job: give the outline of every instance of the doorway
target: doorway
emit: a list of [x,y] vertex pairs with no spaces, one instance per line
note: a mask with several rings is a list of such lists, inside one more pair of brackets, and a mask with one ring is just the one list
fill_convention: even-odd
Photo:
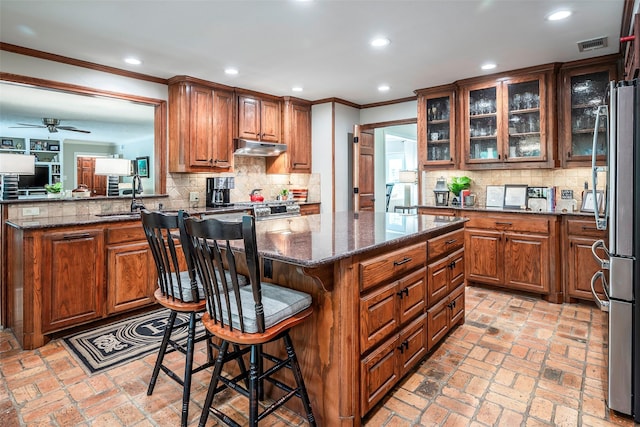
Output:
[[81,185],[86,185],[90,191],[91,196],[107,196],[107,177],[103,176],[95,175],[95,161],[96,157],[82,156],[78,156],[76,161],[77,169],[76,173],[77,179],[77,188]]
[[[354,144],[354,154],[351,162],[353,182],[361,185],[372,183],[373,189],[366,188],[367,201],[373,204],[373,210],[380,212],[388,211],[393,212],[395,206],[414,206],[419,203],[418,196],[419,175],[417,169],[417,125],[416,118],[398,121],[378,123],[369,125],[355,126],[354,133],[361,140],[363,135],[373,133],[373,149],[370,154],[366,147],[362,153],[362,144]],[[362,210],[365,197],[360,187],[357,193],[353,193],[352,204],[354,210]],[[368,204],[366,211],[371,209]]]

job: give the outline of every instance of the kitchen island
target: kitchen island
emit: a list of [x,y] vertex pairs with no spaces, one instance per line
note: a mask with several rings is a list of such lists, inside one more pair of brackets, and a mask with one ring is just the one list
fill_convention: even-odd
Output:
[[457,324],[464,322],[464,219],[390,213],[359,212],[341,212],[258,222],[256,228],[259,251],[264,257],[265,279],[312,294],[314,312],[311,318],[291,331],[313,407],[320,426],[360,426],[365,415]]
[[[263,256],[264,279],[306,292],[312,296],[314,313],[311,318],[291,331],[318,425],[359,426],[362,419],[455,325],[464,322],[464,219],[418,215],[365,212],[341,212],[259,221],[256,227],[259,253]],[[148,303],[149,288],[141,285],[138,294],[132,295],[130,286],[122,287],[120,282],[134,274],[153,291],[152,268],[147,259],[139,221],[114,217],[92,218],[82,217],[75,224],[68,218],[57,226],[52,218],[44,222],[9,221],[10,243],[16,250],[11,257],[9,283],[12,329],[25,349],[44,344],[46,333],[104,317]],[[68,258],[75,246],[89,256],[90,261],[64,260],[54,256],[57,249]],[[65,274],[80,277],[82,281],[61,280]],[[84,296],[79,303],[70,302],[79,295]],[[58,297],[65,303],[51,302]],[[79,271],[69,270],[74,264]],[[273,396],[278,392],[267,389]]]

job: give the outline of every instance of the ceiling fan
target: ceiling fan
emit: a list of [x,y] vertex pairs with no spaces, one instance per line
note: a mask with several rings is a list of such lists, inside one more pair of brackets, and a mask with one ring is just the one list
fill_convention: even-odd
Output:
[[17,124],[21,126],[13,126],[10,128],[47,128],[50,133],[55,133],[59,130],[63,130],[76,132],[87,133],[92,133],[87,130],[78,129],[72,126],[60,126],[60,119],[50,118],[42,118],[43,125],[30,124],[22,123]]

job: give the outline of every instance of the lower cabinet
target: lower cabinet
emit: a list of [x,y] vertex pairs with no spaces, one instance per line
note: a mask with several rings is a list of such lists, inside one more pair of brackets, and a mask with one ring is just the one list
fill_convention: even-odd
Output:
[[39,269],[39,274],[35,275],[41,285],[42,313],[42,333],[51,332],[100,318],[103,314],[104,285],[102,286],[105,264],[101,257],[104,252],[104,238],[102,229],[82,228],[65,231],[42,234],[42,256],[38,258],[43,262],[34,263],[33,268]]
[[108,314],[114,314],[151,304],[155,301],[153,294],[156,288],[156,277],[154,260],[141,225],[137,222],[136,224],[107,229],[107,305],[106,310]]
[[54,228],[16,229],[9,227],[7,237],[15,249],[9,254],[9,323],[23,349],[33,349],[43,345],[49,340],[45,335],[155,303],[154,295],[156,279],[155,267],[139,220],[113,223],[102,223],[91,226],[62,226]]
[[557,241],[558,237],[558,226],[556,217],[539,215],[515,215],[492,213],[491,217],[484,215],[475,215],[471,212],[467,214],[469,220],[466,225],[465,245],[466,251],[466,277],[468,281],[500,286],[512,289],[538,293],[544,295],[550,302],[562,302],[560,266],[556,264],[559,257]]
[[365,416],[367,412],[387,394],[408,371],[415,367],[427,354],[456,324],[464,321],[464,230],[460,229],[431,239],[424,243],[417,244],[360,261],[358,268],[360,296],[360,397],[361,416]]
[[[592,252],[592,245],[597,240],[602,240],[608,245],[607,232],[596,228],[594,218],[572,216],[564,218],[563,251],[566,256],[566,261],[563,265],[565,284],[564,292],[568,300],[574,298],[592,301],[594,300],[591,290],[591,278],[601,268],[594,258]],[[601,299],[605,297],[601,281],[595,282],[595,289]],[[604,259],[608,258],[602,249],[598,255]]]

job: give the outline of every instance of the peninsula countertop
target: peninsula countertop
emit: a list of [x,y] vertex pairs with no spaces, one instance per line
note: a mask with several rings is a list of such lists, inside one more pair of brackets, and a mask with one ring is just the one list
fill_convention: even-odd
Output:
[[[437,216],[363,211],[358,213],[345,211],[257,221],[256,229],[259,253],[265,257],[304,267],[316,267],[334,262],[344,258],[375,249],[423,236],[427,239],[433,235],[440,234],[462,227],[466,219],[462,218]],[[7,224],[15,229],[32,230],[72,226],[87,226],[108,223],[118,224],[122,222],[139,220],[137,215],[116,215],[110,216],[81,215],[64,217],[8,220]],[[193,210],[192,215],[213,213],[213,212]],[[238,210],[228,209],[229,214],[238,215]],[[224,213],[224,210],[217,210],[215,214]]]

